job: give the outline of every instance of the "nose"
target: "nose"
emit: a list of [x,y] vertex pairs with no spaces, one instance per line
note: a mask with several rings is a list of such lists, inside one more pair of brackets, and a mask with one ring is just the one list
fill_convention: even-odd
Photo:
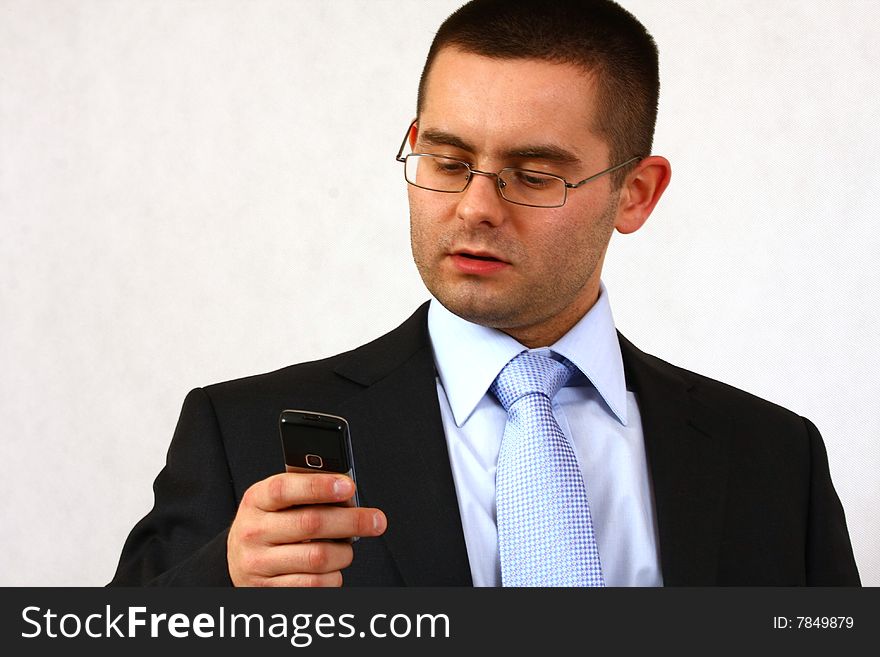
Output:
[[480,172],[472,172],[472,178],[466,190],[462,193],[457,209],[457,214],[459,218],[471,227],[476,227],[481,224],[485,224],[489,226],[498,226],[504,221],[507,203],[501,198],[498,185],[500,181],[496,175]]

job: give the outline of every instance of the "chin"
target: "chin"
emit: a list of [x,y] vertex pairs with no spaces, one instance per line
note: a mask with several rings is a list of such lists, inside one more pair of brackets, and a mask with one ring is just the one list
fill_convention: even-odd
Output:
[[[451,278],[444,276],[442,272],[421,271],[423,282],[428,290],[447,310],[468,321],[487,327],[501,329],[515,328],[524,324],[522,319],[530,314],[528,304],[521,303],[529,297],[518,286],[504,285],[497,281],[475,280],[468,280],[458,275]],[[511,302],[518,299],[518,303]]]
[[468,321],[487,327],[500,329],[511,328],[520,325],[516,309],[510,307],[499,300],[458,296],[439,294],[432,292],[441,304],[451,312]]

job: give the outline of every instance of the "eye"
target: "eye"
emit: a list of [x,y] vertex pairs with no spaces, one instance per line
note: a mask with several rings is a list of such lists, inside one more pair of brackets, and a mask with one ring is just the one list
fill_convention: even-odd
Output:
[[456,176],[468,173],[468,166],[463,162],[457,160],[435,156],[431,158],[434,169],[436,173],[444,175]]
[[545,189],[551,185],[558,184],[559,180],[554,177],[527,170],[510,170],[512,180],[515,184],[524,186],[533,189]]

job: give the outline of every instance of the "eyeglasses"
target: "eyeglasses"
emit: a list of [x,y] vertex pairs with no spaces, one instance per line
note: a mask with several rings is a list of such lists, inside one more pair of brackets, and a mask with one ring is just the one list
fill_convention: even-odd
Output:
[[500,196],[508,202],[529,207],[552,208],[563,206],[567,199],[568,190],[580,187],[600,177],[618,170],[642,159],[638,156],[599,172],[576,183],[570,183],[560,176],[533,170],[511,167],[506,167],[496,173],[477,170],[465,161],[441,155],[418,153],[402,156],[414,122],[409,127],[396,157],[397,161],[403,162],[405,178],[408,184],[427,190],[445,193],[460,193],[465,191],[475,175],[484,175],[495,179]]

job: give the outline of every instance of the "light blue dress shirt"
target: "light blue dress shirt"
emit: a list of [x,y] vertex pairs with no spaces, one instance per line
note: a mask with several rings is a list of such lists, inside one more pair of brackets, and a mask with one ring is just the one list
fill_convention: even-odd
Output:
[[[552,351],[572,361],[585,376],[573,380],[553,399],[553,409],[562,430],[572,442],[585,481],[606,584],[610,586],[662,586],[655,517],[639,410],[634,394],[626,389],[621,353],[606,289],[602,284],[599,298],[589,312],[555,344],[533,351]],[[501,331],[474,324],[454,315],[434,299],[429,307],[428,326],[438,373],[437,390],[474,586],[501,586],[500,565],[495,517],[495,471],[507,414],[488,388],[509,360],[527,348]]]

